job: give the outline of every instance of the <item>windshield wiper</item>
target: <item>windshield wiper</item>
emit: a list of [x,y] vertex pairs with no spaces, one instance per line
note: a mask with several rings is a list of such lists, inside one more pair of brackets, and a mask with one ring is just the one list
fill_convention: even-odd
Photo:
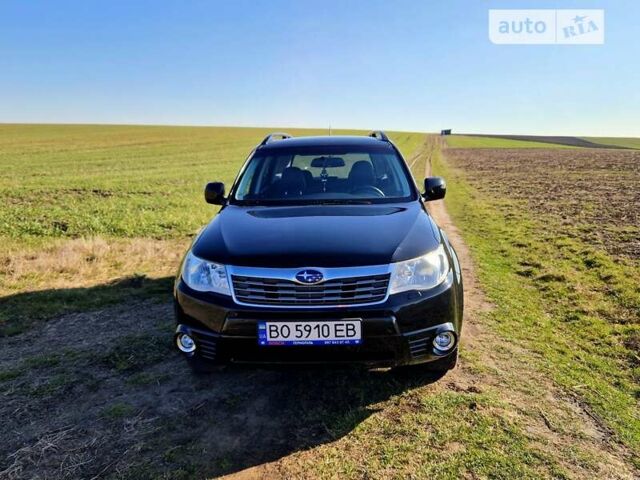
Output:
[[276,205],[279,203],[275,202],[271,202],[262,200],[256,200],[258,199],[254,200],[236,200],[233,204],[240,206],[269,206]]
[[294,206],[317,205],[368,205],[372,204],[372,200],[360,199],[300,199],[296,201],[292,199],[279,201],[277,200],[260,200],[256,199],[254,200],[247,200],[237,201],[233,203],[239,206]]

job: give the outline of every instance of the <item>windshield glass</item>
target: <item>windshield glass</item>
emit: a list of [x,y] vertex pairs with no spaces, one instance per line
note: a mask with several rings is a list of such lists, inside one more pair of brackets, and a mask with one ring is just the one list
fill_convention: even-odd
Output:
[[406,167],[390,143],[377,146],[338,147],[334,146],[266,149],[257,151],[247,164],[238,181],[233,197],[234,202],[242,204],[305,203],[382,203],[414,199]]

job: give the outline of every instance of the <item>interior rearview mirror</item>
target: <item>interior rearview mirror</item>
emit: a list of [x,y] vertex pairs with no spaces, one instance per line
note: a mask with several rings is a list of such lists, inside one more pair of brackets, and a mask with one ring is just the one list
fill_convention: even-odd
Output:
[[225,188],[224,183],[220,182],[211,182],[206,185],[204,193],[206,203],[212,204],[223,205],[225,201],[224,195],[225,193]]
[[323,156],[319,157],[313,159],[311,163],[311,168],[337,168],[344,167],[345,163],[344,159],[340,157]]
[[439,200],[445,197],[446,191],[446,184],[445,180],[441,177],[427,177],[424,182],[425,190],[423,197],[425,201]]

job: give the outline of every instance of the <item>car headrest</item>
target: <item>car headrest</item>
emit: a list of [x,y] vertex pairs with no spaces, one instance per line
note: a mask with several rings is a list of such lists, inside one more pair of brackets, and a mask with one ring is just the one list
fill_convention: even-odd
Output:
[[308,170],[302,170],[306,184],[307,187],[313,184],[313,174]]
[[352,186],[374,185],[375,181],[375,176],[373,168],[370,162],[363,160],[354,163],[351,169],[349,174],[348,179]]
[[284,169],[280,182],[280,188],[285,195],[301,195],[306,186],[305,177],[303,171],[296,167],[289,167]]

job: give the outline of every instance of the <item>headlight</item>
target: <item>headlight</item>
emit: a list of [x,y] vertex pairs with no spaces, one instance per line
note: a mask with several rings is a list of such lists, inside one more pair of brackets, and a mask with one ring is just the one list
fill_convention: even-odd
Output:
[[199,258],[189,252],[186,257],[183,266],[182,277],[185,283],[193,290],[204,292],[213,292],[226,295],[230,295],[230,290],[225,267],[224,265],[206,261]]
[[443,282],[447,275],[449,268],[449,264],[443,247],[441,244],[438,248],[420,257],[394,264],[391,279],[390,294],[398,293],[409,290],[421,290],[433,288]]

